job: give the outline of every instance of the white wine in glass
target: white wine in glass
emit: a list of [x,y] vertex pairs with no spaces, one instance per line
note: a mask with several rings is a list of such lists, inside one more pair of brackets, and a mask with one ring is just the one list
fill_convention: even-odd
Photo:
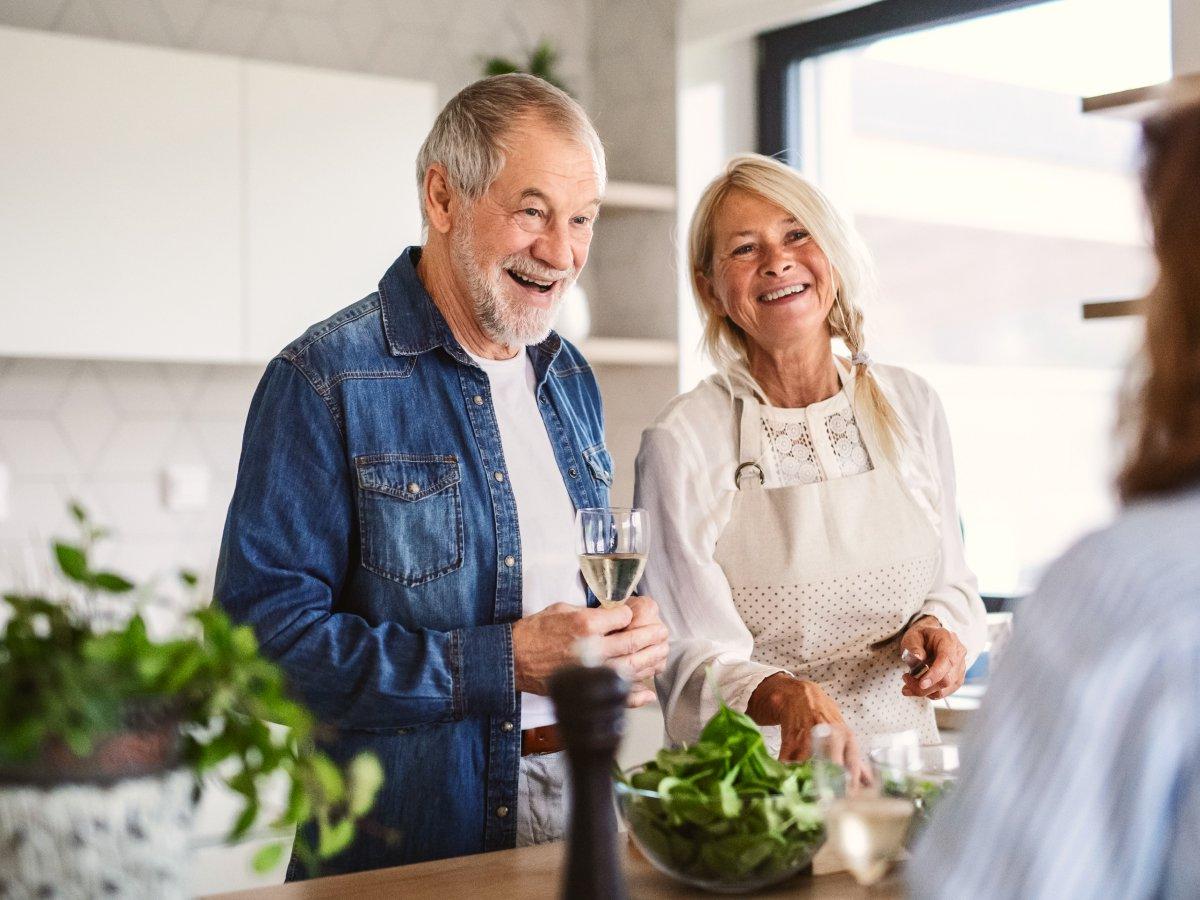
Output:
[[648,514],[642,508],[580,508],[576,515],[576,535],[580,569],[587,584],[605,608],[617,606],[626,601],[641,578],[646,562],[650,540]]
[[914,810],[912,802],[905,799],[882,796],[853,796],[836,800],[827,811],[827,824],[830,842],[856,881],[862,886],[875,885],[891,872],[904,853],[905,844]]

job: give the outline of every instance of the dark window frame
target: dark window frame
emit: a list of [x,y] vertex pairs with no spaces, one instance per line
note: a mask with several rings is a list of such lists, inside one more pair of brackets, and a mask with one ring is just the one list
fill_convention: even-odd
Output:
[[799,137],[797,83],[800,62],[804,59],[869,43],[879,39],[1041,3],[1048,0],[881,0],[863,7],[760,34],[758,38],[757,96],[758,100],[757,148],[760,153],[778,157],[793,165],[798,164]]

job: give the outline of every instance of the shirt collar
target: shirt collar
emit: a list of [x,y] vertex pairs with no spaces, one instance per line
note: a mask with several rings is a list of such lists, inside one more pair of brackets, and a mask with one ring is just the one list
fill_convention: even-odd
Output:
[[441,346],[452,347],[463,353],[444,318],[418,276],[416,268],[421,252],[421,247],[409,246],[384,274],[379,284],[383,325],[388,347],[392,355],[417,355]]
[[[442,346],[456,359],[465,364],[476,365],[454,336],[447,322],[418,276],[417,268],[422,248],[410,245],[384,274],[379,284],[384,332],[391,355],[418,355]],[[532,359],[539,386],[561,349],[562,339],[552,330],[543,341],[525,349]]]

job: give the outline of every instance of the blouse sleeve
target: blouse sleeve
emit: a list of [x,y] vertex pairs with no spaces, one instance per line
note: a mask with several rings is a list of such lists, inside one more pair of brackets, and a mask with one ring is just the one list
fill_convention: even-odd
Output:
[[925,428],[927,451],[932,456],[933,470],[939,489],[936,508],[940,521],[941,561],[932,589],[918,615],[933,615],[959,638],[967,650],[967,666],[973,663],[983,649],[986,639],[986,611],[979,594],[975,575],[967,566],[957,506],[955,470],[949,430],[943,406],[937,394],[926,386],[928,396]]
[[641,589],[656,601],[670,633],[670,653],[666,670],[655,680],[669,736],[675,742],[695,742],[704,724],[717,711],[717,696],[705,672],[711,666],[716,688],[728,706],[743,713],[754,690],[765,677],[785,670],[752,662],[753,638],[736,609],[728,580],[714,557],[716,541],[728,515],[710,489],[711,482],[698,459],[675,433],[659,424],[644,431],[636,467],[635,505],[648,510],[655,535]]

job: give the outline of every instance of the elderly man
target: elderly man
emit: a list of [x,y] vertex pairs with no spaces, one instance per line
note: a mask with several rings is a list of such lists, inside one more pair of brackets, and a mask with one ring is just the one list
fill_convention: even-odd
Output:
[[[601,402],[594,376],[580,353],[550,330],[563,296],[584,266],[605,181],[604,150],[584,111],[564,93],[531,76],[505,75],[479,81],[452,98],[437,119],[417,159],[427,242],[407,249],[383,276],[377,292],[313,327],[270,362],[249,411],[238,480],[225,528],[215,595],[235,619],[253,624],[265,652],[279,661],[326,729],[321,746],[341,761],[366,748],[378,754],[388,776],[375,808],[353,845],[323,869],[329,874],[486,851],[560,838],[564,831],[564,760],[547,691],[548,676],[570,659],[576,639],[595,635],[604,656],[636,680],[650,678],[665,665],[667,633],[648,597],[615,609],[587,608],[573,541],[574,509],[607,504],[612,467],[602,434]],[[639,688],[629,702],[638,706],[654,696]]]

